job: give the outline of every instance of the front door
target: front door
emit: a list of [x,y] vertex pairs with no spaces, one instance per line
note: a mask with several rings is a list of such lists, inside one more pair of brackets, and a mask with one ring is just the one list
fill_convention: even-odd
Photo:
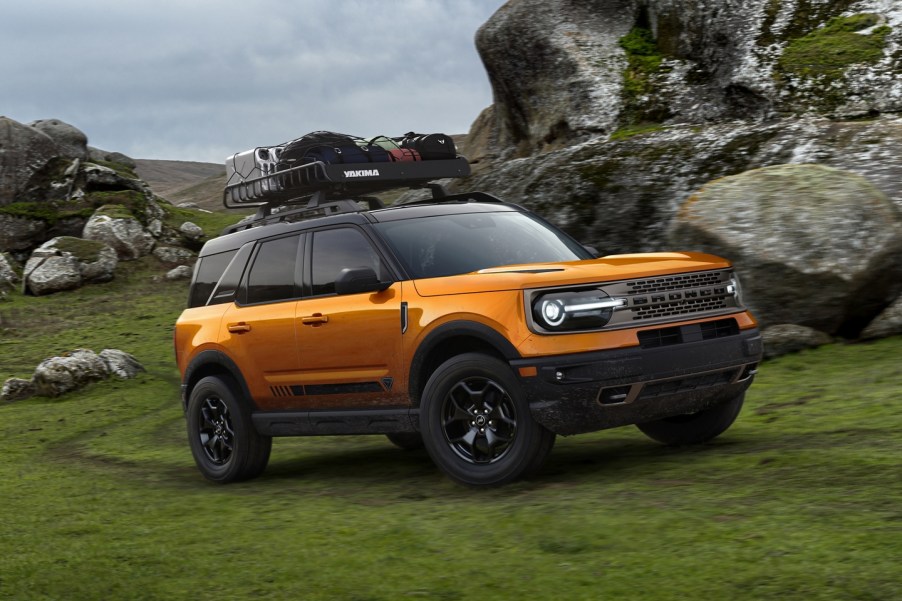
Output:
[[296,333],[299,365],[299,384],[303,386],[301,404],[311,409],[348,408],[387,408],[407,405],[405,372],[401,352],[401,296],[402,284],[398,281],[382,292],[338,295],[335,290],[335,282],[343,268],[371,267],[382,282],[392,279],[382,258],[362,231],[354,227],[340,227],[315,231],[307,242],[308,256],[304,278],[305,297],[297,303]]

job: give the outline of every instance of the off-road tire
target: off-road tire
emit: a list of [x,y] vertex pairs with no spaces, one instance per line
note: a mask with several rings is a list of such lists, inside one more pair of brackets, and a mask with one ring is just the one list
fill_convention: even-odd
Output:
[[645,434],[654,440],[670,446],[677,446],[703,443],[711,440],[723,433],[733,424],[740,412],[744,401],[744,392],[734,398],[710,408],[695,413],[675,416],[636,425]]
[[203,476],[211,481],[222,484],[254,478],[265,470],[271,452],[272,438],[258,433],[253,425],[248,404],[242,399],[238,385],[231,377],[221,375],[205,377],[196,384],[190,394],[187,409],[187,427],[190,447],[195,461]]
[[460,483],[471,486],[496,486],[533,473],[541,466],[553,446],[555,435],[536,422],[532,417],[517,380],[508,365],[494,357],[479,353],[468,353],[453,357],[438,367],[428,379],[421,399],[420,426],[425,448],[436,465],[450,477]]

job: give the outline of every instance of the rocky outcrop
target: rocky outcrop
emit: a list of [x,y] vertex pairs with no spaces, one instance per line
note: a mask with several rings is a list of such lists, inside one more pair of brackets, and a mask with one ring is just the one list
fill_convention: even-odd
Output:
[[30,122],[29,126],[49,136],[57,145],[57,156],[68,158],[86,159],[88,155],[87,137],[82,131],[67,123],[56,119],[47,119]]
[[856,174],[817,165],[778,165],[712,181],[685,202],[670,230],[670,244],[677,248],[700,249],[731,258],[742,278],[744,297],[748,305],[764,324],[790,323],[808,326],[832,334],[855,335],[902,291],[902,228],[897,210],[878,189]]
[[50,160],[58,156],[58,147],[50,136],[34,128],[24,125],[6,117],[0,116],[0,207],[12,203],[19,192],[24,188],[34,175],[47,165]]
[[[495,99],[493,108],[481,116],[470,138],[485,137],[486,151],[509,156],[511,150],[520,156],[545,149],[558,147],[588,134],[603,134],[614,130],[621,107],[620,88],[627,59],[618,41],[628,33],[635,23],[636,2],[629,0],[598,2],[567,2],[563,0],[520,0],[506,3],[477,33],[476,44],[489,76]],[[479,158],[477,151],[471,158]]]
[[[0,251],[11,251],[24,255],[49,239],[58,236],[82,236],[86,226],[90,237],[109,241],[125,260],[147,255],[158,240],[165,240],[169,246],[200,247],[203,231],[191,223],[180,230],[167,224],[170,215],[164,207],[167,203],[155,196],[151,188],[134,173],[135,162],[124,155],[88,148],[86,136],[74,127],[56,119],[42,120],[25,126],[3,117],[0,123],[0,178]],[[98,227],[97,221],[108,221],[106,217],[121,220]]]
[[111,246],[122,260],[133,260],[151,253],[155,242],[153,237],[134,216],[122,206],[115,205],[102,207],[92,216],[85,226],[82,235],[87,240],[94,240],[103,242]]
[[108,151],[88,146],[88,160],[95,162],[107,162],[120,164],[133,170],[138,166],[134,159],[122,153],[113,151]]
[[[462,150],[474,164],[474,175],[451,189],[481,189],[533,209],[604,254],[676,249],[717,250],[741,263],[760,265],[744,278],[748,299],[766,326],[788,322],[823,328],[827,333],[853,336],[892,301],[898,287],[900,259],[886,233],[899,227],[898,209],[902,208],[902,10],[893,3],[871,0],[826,2],[794,1],[590,0],[579,4],[562,0],[510,0],[477,33],[477,45],[492,84],[494,103],[474,122]],[[851,216],[844,228],[831,214],[792,209],[798,200],[790,191],[770,192],[789,215],[806,214],[815,221],[805,223],[805,247],[793,257],[785,245],[774,271],[762,268],[770,259],[765,243],[754,256],[750,247],[716,245],[701,236],[675,236],[675,215],[690,196],[711,181],[768,166],[813,163],[858,173],[885,194],[897,210],[880,203],[884,224],[855,213],[872,207],[873,193],[847,202],[842,214]],[[718,235],[725,241],[748,234],[740,217],[770,211],[756,193],[721,214],[723,221],[738,217]],[[780,304],[773,293],[791,286],[818,285],[814,315],[800,308],[799,294]],[[757,231],[760,243],[775,235],[787,240],[793,234],[785,228]],[[857,227],[877,227],[878,239],[855,235]],[[756,227],[774,228],[781,224],[759,220]],[[805,277],[787,279],[787,270]]]
[[133,378],[145,370],[134,356],[117,349],[105,349],[98,354],[88,349],[77,349],[65,355],[46,359],[37,366],[30,380],[18,378],[10,378],[4,384],[0,393],[0,400],[7,401],[22,400],[35,395],[54,398],[82,388],[91,383],[103,380],[112,376],[122,379]]
[[814,113],[843,117],[902,111],[902,84],[898,76],[902,59],[902,10],[881,0],[847,0],[825,3],[802,0],[787,2],[720,0],[702,3],[692,0],[591,0],[577,3],[560,0],[514,0],[504,5],[477,33],[476,44],[492,85],[495,104],[474,123],[467,151],[475,158],[524,156],[643,123],[708,123]]
[[104,243],[71,237],[59,237],[50,240],[34,251],[25,266],[23,274],[23,288],[26,293],[41,295],[77,288],[85,284],[103,282],[111,280],[118,262],[116,251]]

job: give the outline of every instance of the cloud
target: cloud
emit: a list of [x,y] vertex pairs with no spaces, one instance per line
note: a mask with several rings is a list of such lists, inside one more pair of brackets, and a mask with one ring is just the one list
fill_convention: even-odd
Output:
[[253,2],[193,0],[189,3],[166,0],[150,2],[35,0],[5,6],[0,26],[0,113],[23,122],[44,118],[61,118],[86,132],[92,145],[142,158],[221,161],[226,155],[258,145],[274,144],[316,129],[332,129],[355,134],[382,133],[396,135],[413,129],[462,133],[492,99],[488,81],[472,43],[476,29],[502,4],[501,0],[411,0],[361,1],[264,0]]

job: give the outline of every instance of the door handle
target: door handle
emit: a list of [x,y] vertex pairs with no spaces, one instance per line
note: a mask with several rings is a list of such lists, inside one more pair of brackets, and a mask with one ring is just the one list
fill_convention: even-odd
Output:
[[251,325],[244,322],[235,323],[229,324],[227,326],[228,331],[232,333],[245,333],[251,331]]
[[317,327],[328,322],[329,320],[328,316],[324,315],[320,313],[316,313],[310,316],[306,316],[301,318],[302,325],[309,325]]

